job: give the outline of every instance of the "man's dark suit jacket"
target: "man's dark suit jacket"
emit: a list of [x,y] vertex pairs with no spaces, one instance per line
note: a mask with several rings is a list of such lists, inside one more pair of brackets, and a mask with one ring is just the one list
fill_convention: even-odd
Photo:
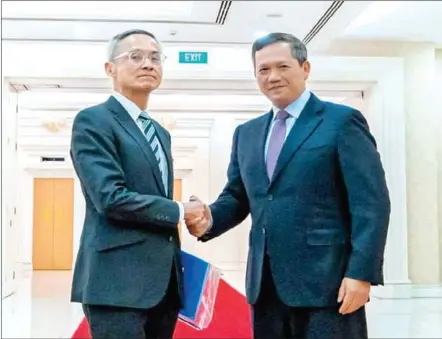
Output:
[[168,160],[169,176],[169,188],[165,191],[157,161],[145,137],[135,122],[115,98],[110,97],[107,102],[81,111],[75,118],[72,131],[71,156],[75,170],[80,180],[86,203],[86,212],[79,250],[74,271],[71,300],[85,304],[116,306],[136,308],[149,308],[155,306],[164,296],[168,286],[174,263],[182,297],[182,276],[179,259],[180,242],[178,237],[179,207],[172,199],[173,189],[173,174],[171,152],[171,139],[169,133],[154,121],[159,140]]
[[380,156],[376,148],[376,143],[362,114],[353,108],[320,100],[312,94],[304,109],[287,137],[276,166],[274,177],[270,181],[266,171],[264,148],[273,113],[269,113],[238,126],[234,133],[230,164],[228,168],[228,182],[216,202],[210,205],[213,221],[212,228],[200,240],[207,241],[222,234],[242,222],[250,212],[252,219],[252,225],[249,237],[249,249],[246,278],[247,297],[250,304],[254,304],[259,296],[263,258],[266,251],[269,256],[271,269],[277,290],[283,302],[291,307],[300,306],[321,307],[336,306],[339,287],[344,277],[367,281],[374,285],[383,283],[383,259],[390,213],[390,200]]

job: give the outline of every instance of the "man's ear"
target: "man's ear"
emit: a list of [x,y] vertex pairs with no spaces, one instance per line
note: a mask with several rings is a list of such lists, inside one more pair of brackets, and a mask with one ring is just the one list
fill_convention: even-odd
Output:
[[115,65],[111,62],[106,62],[105,65],[105,70],[106,74],[110,77],[114,77],[115,75],[116,70],[115,69]]
[[309,61],[305,61],[303,65],[304,74],[304,78],[306,81],[309,77],[311,69],[311,65]]

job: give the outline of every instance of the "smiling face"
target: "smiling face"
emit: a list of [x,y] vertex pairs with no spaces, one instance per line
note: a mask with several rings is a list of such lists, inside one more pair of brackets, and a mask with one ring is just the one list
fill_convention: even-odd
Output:
[[301,66],[298,61],[292,54],[290,44],[285,42],[277,42],[263,48],[255,53],[255,73],[258,85],[262,93],[278,108],[283,109],[296,100],[304,91],[306,87],[306,82],[310,72],[310,64],[306,60]]
[[120,42],[117,47],[112,61],[107,62],[105,66],[107,75],[113,78],[115,86],[125,91],[149,93],[158,88],[162,80],[164,55],[161,52],[160,46],[156,40],[149,36],[144,34],[135,34],[129,36]]

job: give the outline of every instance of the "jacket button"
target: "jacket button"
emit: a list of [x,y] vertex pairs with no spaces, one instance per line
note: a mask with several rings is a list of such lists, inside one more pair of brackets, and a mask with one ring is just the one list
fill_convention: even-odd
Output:
[[271,201],[273,200],[273,195],[268,195],[268,200]]
[[262,231],[263,232],[261,233],[266,234],[266,230],[263,226]]
[[171,235],[169,238],[169,242],[172,242],[173,241],[173,237]]

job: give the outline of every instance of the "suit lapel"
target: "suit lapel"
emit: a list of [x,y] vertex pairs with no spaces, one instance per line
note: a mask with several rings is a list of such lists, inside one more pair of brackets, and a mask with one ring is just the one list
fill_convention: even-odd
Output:
[[305,141],[314,131],[322,121],[322,117],[318,114],[322,109],[322,102],[315,96],[312,93],[311,96],[302,112],[292,128],[284,144],[276,164],[276,166],[270,185],[272,185],[281,173],[281,172]]
[[135,122],[128,113],[120,104],[114,97],[110,97],[106,103],[109,109],[113,112],[116,119],[122,126],[139,145],[143,153],[146,157],[149,162],[152,166],[153,171],[155,179],[157,183],[164,195],[166,194],[161,176],[160,170],[155,156],[146,138],[141,131]]
[[171,150],[171,146],[168,138],[165,132],[163,127],[157,122],[153,120],[152,120],[155,127],[156,132],[162,148],[165,154],[167,160],[168,172],[169,173],[168,178],[168,188],[167,197],[172,198],[173,192],[173,176],[172,155],[170,151]]

